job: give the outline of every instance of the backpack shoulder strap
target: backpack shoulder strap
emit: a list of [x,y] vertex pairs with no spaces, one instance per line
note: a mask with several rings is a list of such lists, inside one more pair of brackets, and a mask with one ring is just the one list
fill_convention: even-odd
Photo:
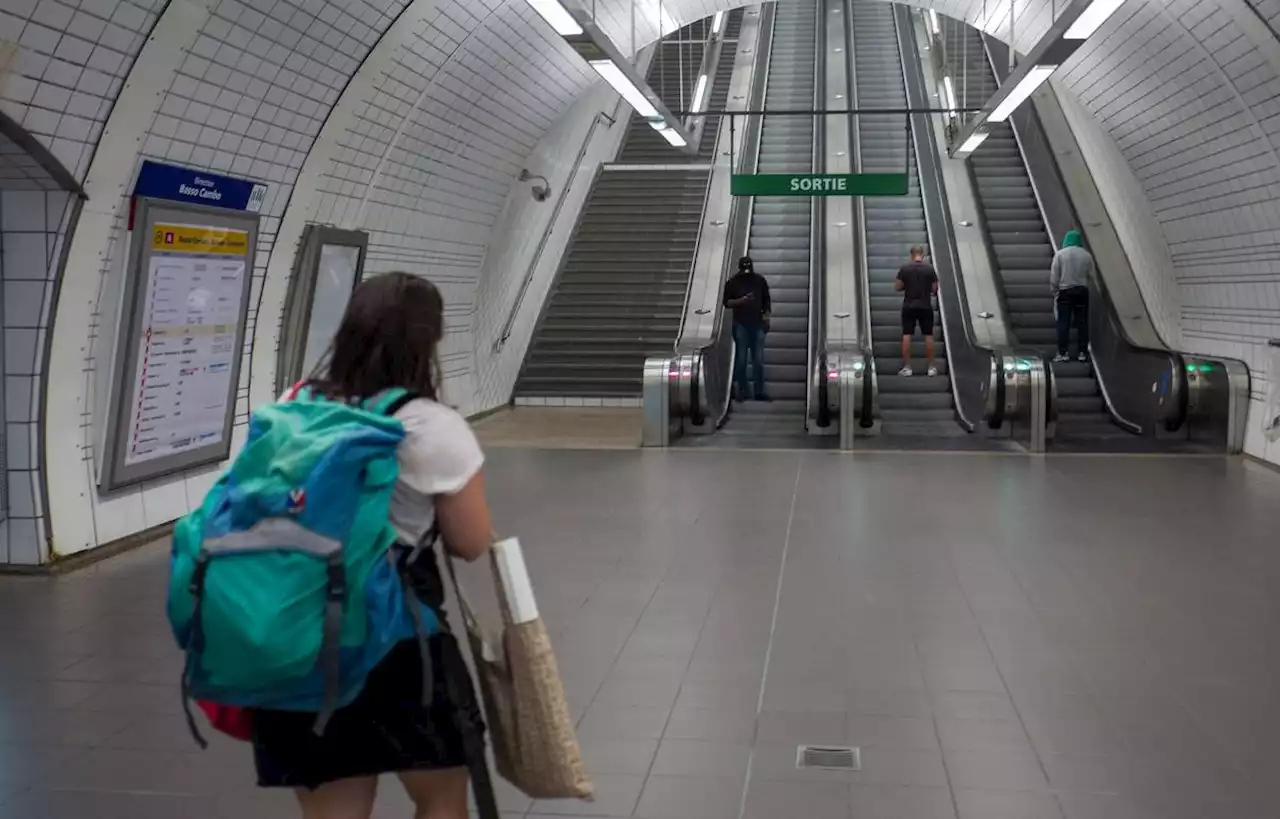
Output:
[[387,416],[393,416],[408,403],[420,396],[416,393],[397,387],[385,389],[364,402],[363,408],[368,411]]

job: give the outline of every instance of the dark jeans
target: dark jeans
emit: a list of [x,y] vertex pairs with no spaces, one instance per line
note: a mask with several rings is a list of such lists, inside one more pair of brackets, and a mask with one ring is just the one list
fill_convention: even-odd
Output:
[[734,380],[740,401],[748,397],[747,389],[748,385],[747,377],[748,357],[751,361],[754,389],[753,397],[760,398],[765,395],[764,368],[764,353],[765,331],[763,326],[750,326],[734,323],[732,330],[735,347]]
[[1057,344],[1059,353],[1064,355],[1068,354],[1070,332],[1073,322],[1077,331],[1079,353],[1087,353],[1089,343],[1089,288],[1084,286],[1078,286],[1059,291],[1056,297]]

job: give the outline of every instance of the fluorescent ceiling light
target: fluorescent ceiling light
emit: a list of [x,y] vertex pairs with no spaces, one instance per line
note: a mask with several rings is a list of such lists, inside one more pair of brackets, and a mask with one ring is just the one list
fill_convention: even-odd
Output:
[[573,17],[558,0],[527,0],[530,6],[559,34],[563,36],[576,36],[584,33],[582,28]]
[[720,11],[715,14],[713,18],[712,29],[712,33],[717,36],[722,30],[725,17],[725,11]]
[[1063,39],[1078,40],[1084,40],[1088,38],[1123,4],[1124,0],[1095,0],[1092,4],[1078,17],[1063,35]]
[[612,60],[594,60],[589,63],[591,67],[623,97],[640,116],[647,118],[660,117],[659,113],[652,103],[632,82]]
[[952,80],[950,76],[944,76],[944,92],[946,96],[944,103],[950,110],[950,115],[954,117],[956,115],[958,106],[957,105]]
[[968,154],[974,151],[984,142],[988,135],[988,132],[978,131],[971,135],[960,147],[957,151],[957,154]]
[[940,31],[940,27],[937,12],[931,9],[928,12],[928,18],[930,25],[930,30],[933,35],[937,35]]
[[652,120],[648,123],[656,131],[671,145],[678,148],[685,147],[687,143],[683,136],[674,129],[669,127],[665,121],[661,120]]
[[1014,110],[1032,94],[1039,86],[1043,84],[1059,66],[1053,65],[1038,65],[1031,68],[1027,73],[1018,83],[1007,97],[999,103],[989,116],[989,121],[1000,122],[1007,120]]
[[701,111],[705,103],[704,96],[707,85],[707,76],[705,73],[700,75],[696,85],[692,103],[691,112],[696,113]]

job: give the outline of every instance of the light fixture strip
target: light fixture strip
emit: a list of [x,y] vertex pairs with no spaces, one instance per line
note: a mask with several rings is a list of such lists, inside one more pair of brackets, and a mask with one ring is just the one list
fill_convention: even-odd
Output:
[[656,131],[670,144],[675,147],[680,148],[687,146],[687,142],[681,134],[671,127],[663,120],[650,120],[648,124]]
[[975,151],[985,140],[988,136],[988,132],[982,131],[978,131],[973,134],[967,139],[964,142],[957,151],[957,155],[966,155]]
[[1123,4],[1125,0],[1095,0],[1076,19],[1063,35],[1063,39],[1076,40],[1084,40],[1091,36]]
[[940,26],[938,16],[936,11],[929,9],[927,17],[931,34],[937,36],[940,32]]
[[722,31],[725,18],[725,11],[721,11],[714,14],[712,25],[712,35],[719,35]]
[[1058,67],[1057,65],[1038,65],[1031,68],[1011,91],[995,108],[988,117],[989,122],[1003,122],[1050,77]]
[[660,117],[659,112],[653,104],[631,81],[625,74],[611,59],[589,61],[589,65],[612,87],[617,91],[640,116],[647,118]]
[[949,116],[954,117],[958,114],[958,109],[952,80],[950,76],[944,76],[944,91],[946,98],[944,101],[949,110]]
[[568,10],[557,0],[527,0],[530,6],[561,36],[575,36],[583,34],[583,30]]
[[704,73],[700,75],[695,88],[691,110],[694,114],[702,111],[706,101],[705,98],[708,82],[708,75]]

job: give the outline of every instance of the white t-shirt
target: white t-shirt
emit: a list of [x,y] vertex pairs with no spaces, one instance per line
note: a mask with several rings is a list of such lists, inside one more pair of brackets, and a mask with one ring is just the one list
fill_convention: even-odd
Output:
[[[484,458],[478,442],[467,421],[452,408],[426,398],[419,398],[408,403],[394,415],[405,428],[405,436],[397,450],[399,473],[390,504],[389,515],[391,526],[406,545],[415,545],[431,529],[435,519],[434,496],[456,494],[481,470]],[[279,400],[287,400],[288,393]]]
[[434,496],[456,494],[481,470],[484,458],[478,442],[467,421],[456,411],[442,404],[424,398],[410,401],[395,416],[404,425],[406,436],[398,448],[399,476],[393,491],[389,515],[391,524],[404,543],[414,545],[434,525]]

